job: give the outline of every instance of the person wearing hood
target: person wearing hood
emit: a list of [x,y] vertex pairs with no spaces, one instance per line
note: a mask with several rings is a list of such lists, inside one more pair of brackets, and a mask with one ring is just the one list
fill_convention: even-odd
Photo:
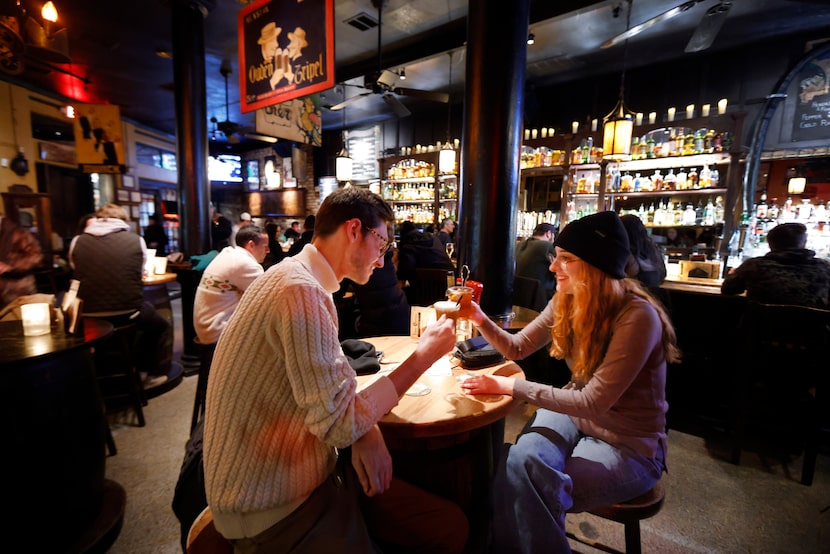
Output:
[[748,300],[770,304],[787,304],[826,309],[830,308],[830,262],[821,258],[817,258],[814,251],[806,248],[807,232],[805,225],[798,223],[783,223],[770,230],[766,238],[771,251],[764,256],[748,259],[728,274],[721,287],[722,294],[735,295],[746,291]]
[[160,367],[159,358],[168,337],[173,332],[171,323],[156,311],[152,303],[144,301],[142,279],[145,267],[146,247],[144,239],[133,231],[127,222],[128,218],[126,210],[118,205],[110,203],[99,208],[82,233],[74,238],[69,248],[69,262],[74,271],[74,278],[80,281],[78,295],[84,302],[83,307],[84,313],[111,312],[134,310],[140,313],[137,323],[140,337],[136,350],[138,370],[147,376],[144,387],[159,385],[166,380],[166,372]]
[[659,249],[648,233],[641,219],[637,215],[628,214],[620,217],[629,239],[631,255],[626,264],[626,276],[637,279],[644,285],[648,287],[656,287],[665,279],[667,272],[664,261]]
[[[425,231],[419,231],[412,222],[407,221],[402,224],[400,232],[400,242],[398,248],[399,253],[397,275],[398,279],[409,291],[415,282],[416,268],[430,268],[454,270],[454,266],[437,236]],[[406,287],[407,281],[410,286]]]

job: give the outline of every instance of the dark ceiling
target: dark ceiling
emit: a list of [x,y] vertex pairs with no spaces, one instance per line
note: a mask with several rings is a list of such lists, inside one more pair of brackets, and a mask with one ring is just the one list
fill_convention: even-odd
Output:
[[[170,2],[180,0],[148,0],[137,2],[102,0],[54,0],[67,30],[72,63],[62,65],[31,62],[22,75],[0,77],[83,102],[119,104],[123,116],[140,124],[172,135],[176,132],[172,60],[164,56],[172,50]],[[622,44],[602,50],[601,43],[625,31],[627,0],[531,0],[530,32],[535,35],[536,43],[528,48],[527,83],[542,86],[620,71]],[[406,68],[407,81],[397,86],[450,93],[453,103],[463,100],[467,0],[386,0],[383,8],[382,43],[383,67],[396,72]],[[709,52],[714,52],[797,32],[808,34],[830,29],[830,0],[734,0]],[[254,128],[254,113],[240,114],[237,80],[237,12],[248,2],[241,0],[203,0],[193,3],[215,4],[205,19],[205,27],[208,118],[229,119],[247,128]],[[683,50],[708,9],[730,3],[719,0],[632,0],[630,20],[632,27],[684,3],[688,9],[628,40],[628,67],[651,65],[694,55]],[[345,22],[356,15],[378,18],[372,0],[335,0],[336,78],[340,83],[363,84],[363,75],[377,69],[377,28],[362,32]],[[395,116],[377,94],[349,104],[346,126],[355,127]],[[354,86],[339,87],[323,93],[323,104],[330,106],[364,90]],[[341,128],[344,114],[323,109],[323,124],[325,130]],[[225,113],[225,87],[219,66],[229,63],[232,73],[229,90],[230,114]],[[401,102],[414,112],[436,103],[401,96]],[[1,5],[15,0],[0,0]]]

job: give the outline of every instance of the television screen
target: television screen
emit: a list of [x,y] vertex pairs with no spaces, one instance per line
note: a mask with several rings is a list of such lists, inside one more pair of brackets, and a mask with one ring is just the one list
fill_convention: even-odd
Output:
[[240,156],[234,155],[221,154],[216,156],[209,156],[208,161],[208,174],[209,180],[213,182],[238,183],[242,182],[242,164]]

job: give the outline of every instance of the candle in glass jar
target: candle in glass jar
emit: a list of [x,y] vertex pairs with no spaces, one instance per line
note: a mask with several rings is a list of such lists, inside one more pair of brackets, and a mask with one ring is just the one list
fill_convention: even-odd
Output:
[[639,112],[635,114],[635,124],[638,126],[642,125],[643,121],[643,113]]
[[656,121],[656,116],[657,116],[656,112],[650,112],[649,115],[649,119],[648,117],[649,124],[654,124]]
[[547,128],[543,128],[545,127],[541,128],[541,138],[546,138],[547,136]]
[[598,124],[598,120],[597,119],[593,119],[591,123],[591,130],[593,131],[597,131]]
[[675,107],[670,107],[667,112],[668,120],[669,122],[673,122],[675,117],[676,109]]
[[572,133],[576,134],[577,132],[578,134],[579,125],[578,121],[573,121],[572,124]]
[[694,104],[690,104],[686,106],[686,118],[691,120],[694,116],[694,110],[695,108]]
[[530,138],[530,131],[529,129],[525,129],[524,132],[524,138],[525,140],[529,140]]
[[24,336],[36,336],[46,334],[50,332],[51,316],[51,311],[49,303],[33,303],[31,304],[25,304],[20,306],[22,323]]
[[554,135],[554,128],[548,128],[548,135],[549,137],[553,137]]
[[710,104],[703,104],[701,108],[701,116],[704,117],[709,117],[710,113]]
[[533,139],[537,139],[538,134],[538,130],[536,129],[532,129],[531,132],[531,138]]
[[724,114],[726,110],[727,106],[727,100],[728,99],[724,98],[718,101],[718,114]]

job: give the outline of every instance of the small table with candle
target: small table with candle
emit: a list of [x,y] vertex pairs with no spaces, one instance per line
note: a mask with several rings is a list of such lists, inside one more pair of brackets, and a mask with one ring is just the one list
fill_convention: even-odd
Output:
[[85,321],[82,332],[72,335],[50,328],[48,334],[25,336],[21,321],[0,321],[0,433],[4,438],[4,455],[0,457],[0,472],[5,476],[4,497],[10,509],[4,525],[11,531],[3,540],[7,551],[30,551],[36,543],[38,550],[56,552],[87,551],[96,546],[104,552],[117,535],[123,518],[126,499],[123,487],[105,478],[105,438],[106,422],[92,363],[92,348],[113,333],[111,323],[90,318]]
[[[468,376],[483,373],[523,377],[523,371],[512,361],[473,370],[464,369],[448,355],[435,363],[379,422],[387,447],[392,455],[396,476],[458,503],[472,520],[481,519],[480,509],[485,506],[497,457],[503,443],[504,418],[518,403],[509,395],[466,395],[458,384]],[[418,339],[404,336],[366,338],[383,354],[381,372],[389,371],[413,353]],[[361,384],[371,381],[374,375],[357,377]]]

